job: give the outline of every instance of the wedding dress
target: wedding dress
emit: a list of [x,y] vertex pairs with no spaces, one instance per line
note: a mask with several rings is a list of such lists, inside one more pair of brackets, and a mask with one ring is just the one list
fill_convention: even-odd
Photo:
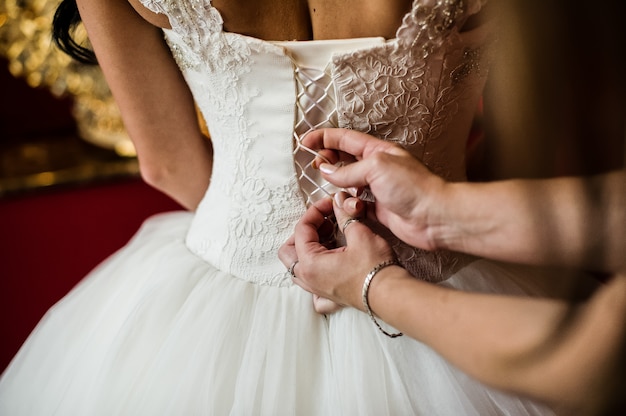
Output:
[[[467,17],[481,10],[484,0],[416,0],[392,40],[378,38],[298,42],[271,42],[224,31],[219,11],[207,0],[141,0],[147,8],[167,16],[173,28],[163,32],[209,126],[215,155],[211,184],[196,212],[164,213],[148,219],[130,242],[98,267],[44,316],[0,380],[0,413],[4,415],[202,415],[504,415],[551,414],[545,406],[486,387],[452,366],[428,347],[407,337],[391,339],[378,332],[366,314],[347,307],[327,317],[313,312],[311,296],[294,284],[276,254],[310,201],[332,192],[307,165],[312,155],[298,144],[301,136],[314,127],[337,126],[355,129],[401,144],[439,174],[451,180],[464,180],[464,150],[473,115],[485,80],[490,32],[485,25],[466,33],[458,30]],[[426,253],[392,240],[397,256],[416,277],[464,289],[523,294],[533,290],[524,286],[516,271],[481,260],[471,262],[449,253]]]

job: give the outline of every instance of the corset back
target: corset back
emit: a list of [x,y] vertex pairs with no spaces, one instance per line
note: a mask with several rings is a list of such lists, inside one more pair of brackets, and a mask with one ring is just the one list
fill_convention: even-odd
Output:
[[[277,257],[277,250],[293,231],[293,226],[317,192],[321,195],[334,191],[303,173],[311,158],[298,147],[298,138],[312,128],[336,126],[359,130],[402,145],[436,173],[450,180],[465,179],[464,150],[472,120],[486,77],[484,58],[490,32],[485,24],[467,33],[458,31],[469,15],[479,11],[485,1],[438,0],[434,1],[416,0],[392,39],[301,42],[304,50],[308,50],[319,64],[300,65],[288,43],[272,42],[224,31],[222,17],[209,0],[141,0],[147,8],[168,16],[173,29],[164,31],[166,39],[208,125],[214,150],[214,164],[210,187],[198,208],[186,240],[190,250],[226,272],[258,284],[291,285],[290,277]],[[406,245],[382,227],[376,230],[389,240],[403,265],[416,276],[431,281],[441,281],[462,265],[461,257],[447,252],[425,252]]]

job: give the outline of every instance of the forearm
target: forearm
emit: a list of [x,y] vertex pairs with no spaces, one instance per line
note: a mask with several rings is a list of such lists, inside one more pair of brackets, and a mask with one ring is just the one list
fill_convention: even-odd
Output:
[[515,180],[476,184],[449,184],[447,193],[442,202],[443,212],[440,222],[431,226],[431,234],[437,246],[498,260],[535,264],[550,264],[588,268],[604,271],[615,272],[624,266],[624,253],[626,249],[626,174],[622,171],[590,178],[561,178],[546,180]]
[[485,382],[504,388],[509,388],[510,375],[521,358],[528,356],[553,332],[567,311],[567,304],[557,302],[546,302],[535,299],[481,294],[459,291],[421,281],[387,267],[371,284],[369,302],[372,309],[381,319],[410,336],[430,346],[455,365]]
[[597,395],[607,393],[607,379],[620,374],[619,357],[624,345],[624,319],[626,311],[626,284],[623,278],[602,289],[587,305],[574,308],[566,303],[552,300],[469,293],[445,288],[416,280],[388,267],[371,283],[369,300],[371,308],[381,319],[410,336],[428,345],[465,372],[492,386],[574,408],[591,404],[585,392]]

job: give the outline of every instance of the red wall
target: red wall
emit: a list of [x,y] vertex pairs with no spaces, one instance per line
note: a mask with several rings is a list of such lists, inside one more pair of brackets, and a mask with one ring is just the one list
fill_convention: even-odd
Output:
[[125,244],[147,217],[158,212],[180,209],[176,203],[137,179],[133,179],[83,187],[45,191],[18,197],[0,199],[0,333],[2,337],[0,344],[0,372],[4,369],[43,314],[88,272],[101,261]]
[[[155,213],[180,208],[171,199],[151,188],[136,177],[60,188],[13,193],[8,196],[0,194],[0,373],[4,369],[43,314],[90,270],[105,258],[126,243],[145,218]],[[22,160],[16,163],[15,148],[30,143],[49,143],[57,147],[66,145],[68,137],[75,137],[75,123],[71,115],[71,100],[54,98],[47,90],[30,88],[23,80],[12,77],[8,70],[6,60],[0,58],[0,180],[6,175],[15,174],[7,166],[21,163],[26,172],[31,167]]]

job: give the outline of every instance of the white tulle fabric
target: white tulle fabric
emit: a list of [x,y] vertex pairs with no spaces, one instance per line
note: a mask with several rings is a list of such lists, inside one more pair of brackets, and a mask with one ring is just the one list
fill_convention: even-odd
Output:
[[[302,109],[298,105],[298,71],[327,76],[325,91],[332,91],[337,125],[362,130],[402,144],[445,177],[457,180],[463,177],[463,151],[474,108],[485,78],[478,52],[487,39],[482,29],[461,35],[457,30],[467,16],[480,10],[483,1],[415,1],[393,40],[380,39],[295,43],[274,43],[223,31],[221,16],[208,0],[142,0],[149,9],[168,15],[173,29],[165,31],[166,39],[210,127],[215,156],[211,185],[196,213],[165,213],[147,220],[130,242],[92,272],[42,319],[0,380],[0,415],[506,415],[551,414],[545,406],[491,389],[460,372],[427,347],[407,337],[390,340],[377,331],[365,314],[347,307],[327,317],[314,313],[310,295],[291,283],[290,277],[276,256],[279,248],[306,207],[294,160],[294,136]],[[418,277],[465,289],[519,294],[527,293],[514,270],[479,260],[461,268],[462,262],[444,253],[424,253],[398,244],[399,252]]]

